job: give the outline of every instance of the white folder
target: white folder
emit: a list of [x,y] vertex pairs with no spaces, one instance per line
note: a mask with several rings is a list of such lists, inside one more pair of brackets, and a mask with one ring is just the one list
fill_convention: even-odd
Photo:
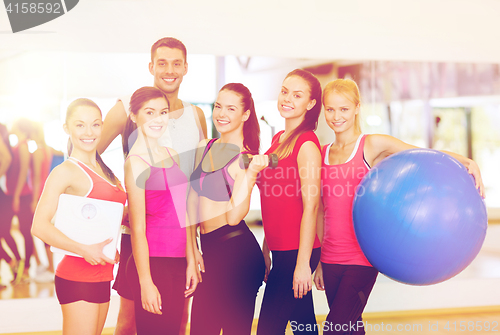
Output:
[[[113,241],[103,247],[103,253],[109,258],[114,259],[120,234],[120,228],[122,220],[124,206],[120,203],[84,197],[65,194],[61,194],[59,200],[55,218],[55,227],[57,228],[68,237],[77,242],[87,245],[103,242],[109,238],[113,238]],[[51,250],[56,253],[61,253],[82,258],[82,256],[51,246]]]

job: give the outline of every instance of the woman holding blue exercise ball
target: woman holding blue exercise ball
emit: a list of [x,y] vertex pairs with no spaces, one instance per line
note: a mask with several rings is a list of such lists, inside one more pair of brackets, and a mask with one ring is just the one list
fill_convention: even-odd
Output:
[[[403,142],[391,136],[375,134],[367,135],[363,134],[360,127],[360,94],[356,83],[349,79],[336,79],[325,86],[323,93],[323,102],[327,124],[335,133],[335,141],[322,147],[322,199],[318,216],[318,236],[322,242],[321,261],[316,270],[314,281],[318,290],[325,290],[330,310],[324,325],[324,334],[364,334],[365,330],[360,322],[361,316],[376,279],[378,272],[367,260],[359,245],[354,231],[352,215],[353,200],[358,185],[371,168],[383,159],[398,152],[416,147]],[[476,187],[480,195],[484,197],[484,187],[478,166],[474,161],[454,153],[446,152],[464,165],[475,179]]]

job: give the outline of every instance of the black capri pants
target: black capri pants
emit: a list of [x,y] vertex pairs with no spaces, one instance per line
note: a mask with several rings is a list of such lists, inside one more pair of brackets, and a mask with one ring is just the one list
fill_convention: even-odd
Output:
[[324,334],[346,334],[359,335],[366,334],[362,322],[362,314],[379,272],[374,268],[369,266],[353,265],[329,264],[322,262],[323,275],[326,294],[330,310],[324,325]]
[[[263,299],[257,331],[257,335],[271,335],[284,334],[288,321],[290,321],[294,334],[313,334],[317,335],[319,327],[316,323],[312,294],[310,291],[301,299],[294,297],[293,284],[293,275],[295,270],[298,250],[290,250],[288,251],[272,251],[272,268],[269,274]],[[321,253],[320,248],[312,249],[310,264],[311,271],[314,271],[318,265]]]
[[265,271],[265,263],[260,246],[243,220],[237,226],[226,225],[206,234],[201,234],[201,244],[206,272],[202,274],[202,281],[198,286],[194,294],[191,318],[191,335],[219,335],[222,328],[224,335],[250,335],[255,309],[255,302],[258,291],[263,282]]

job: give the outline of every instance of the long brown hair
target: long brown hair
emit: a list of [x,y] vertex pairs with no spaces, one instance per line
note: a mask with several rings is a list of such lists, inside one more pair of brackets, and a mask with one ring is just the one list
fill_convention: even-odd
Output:
[[245,113],[248,109],[250,112],[249,118],[244,122],[243,129],[243,147],[250,153],[254,155],[259,153],[260,141],[260,128],[257,117],[256,113],[253,99],[251,93],[247,87],[240,83],[228,83],[222,87],[220,91],[226,90],[231,91],[237,94],[241,98],[241,102],[243,106],[243,110]]
[[321,110],[321,101],[322,94],[320,82],[313,74],[305,70],[300,69],[296,69],[287,74],[286,79],[293,76],[300,77],[306,81],[309,87],[310,92],[310,100],[316,100],[315,105],[305,113],[304,119],[298,127],[294,129],[274,151],[278,156],[279,159],[283,159],[289,156],[293,151],[297,139],[304,133],[308,131],[313,131],[317,128],[318,120]]
[[137,125],[131,120],[130,115],[134,114],[137,116],[139,111],[144,105],[148,101],[159,98],[164,98],[170,109],[170,105],[168,100],[164,93],[159,89],[155,87],[146,86],[138,89],[133,94],[130,100],[130,113],[126,123],[124,131],[122,135],[122,146],[125,159],[128,155],[132,146],[135,142],[137,138],[137,133],[135,130],[137,129]]
[[[100,109],[96,103],[89,99],[84,98],[80,98],[75,100],[68,106],[66,114],[65,123],[68,124],[68,121],[78,107],[83,106],[92,107],[98,110],[102,118],[102,113]],[[103,161],[97,150],[96,151],[96,160],[97,162],[108,179],[111,180],[114,184],[118,184],[119,180],[116,177],[112,171]],[[71,155],[71,153],[73,146],[70,138],[68,142],[68,155]]]

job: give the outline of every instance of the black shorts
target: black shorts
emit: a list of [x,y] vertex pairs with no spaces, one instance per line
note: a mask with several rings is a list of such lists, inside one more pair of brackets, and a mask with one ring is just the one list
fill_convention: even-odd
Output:
[[55,288],[57,297],[61,305],[83,300],[92,303],[105,303],[110,301],[110,295],[111,291],[110,286],[110,281],[100,282],[81,282],[68,280],[55,276]]
[[122,234],[121,239],[120,257],[120,261],[115,281],[112,287],[122,297],[126,299],[133,300],[133,292],[129,284],[127,277],[126,268],[128,260],[132,254],[131,236],[128,234]]

